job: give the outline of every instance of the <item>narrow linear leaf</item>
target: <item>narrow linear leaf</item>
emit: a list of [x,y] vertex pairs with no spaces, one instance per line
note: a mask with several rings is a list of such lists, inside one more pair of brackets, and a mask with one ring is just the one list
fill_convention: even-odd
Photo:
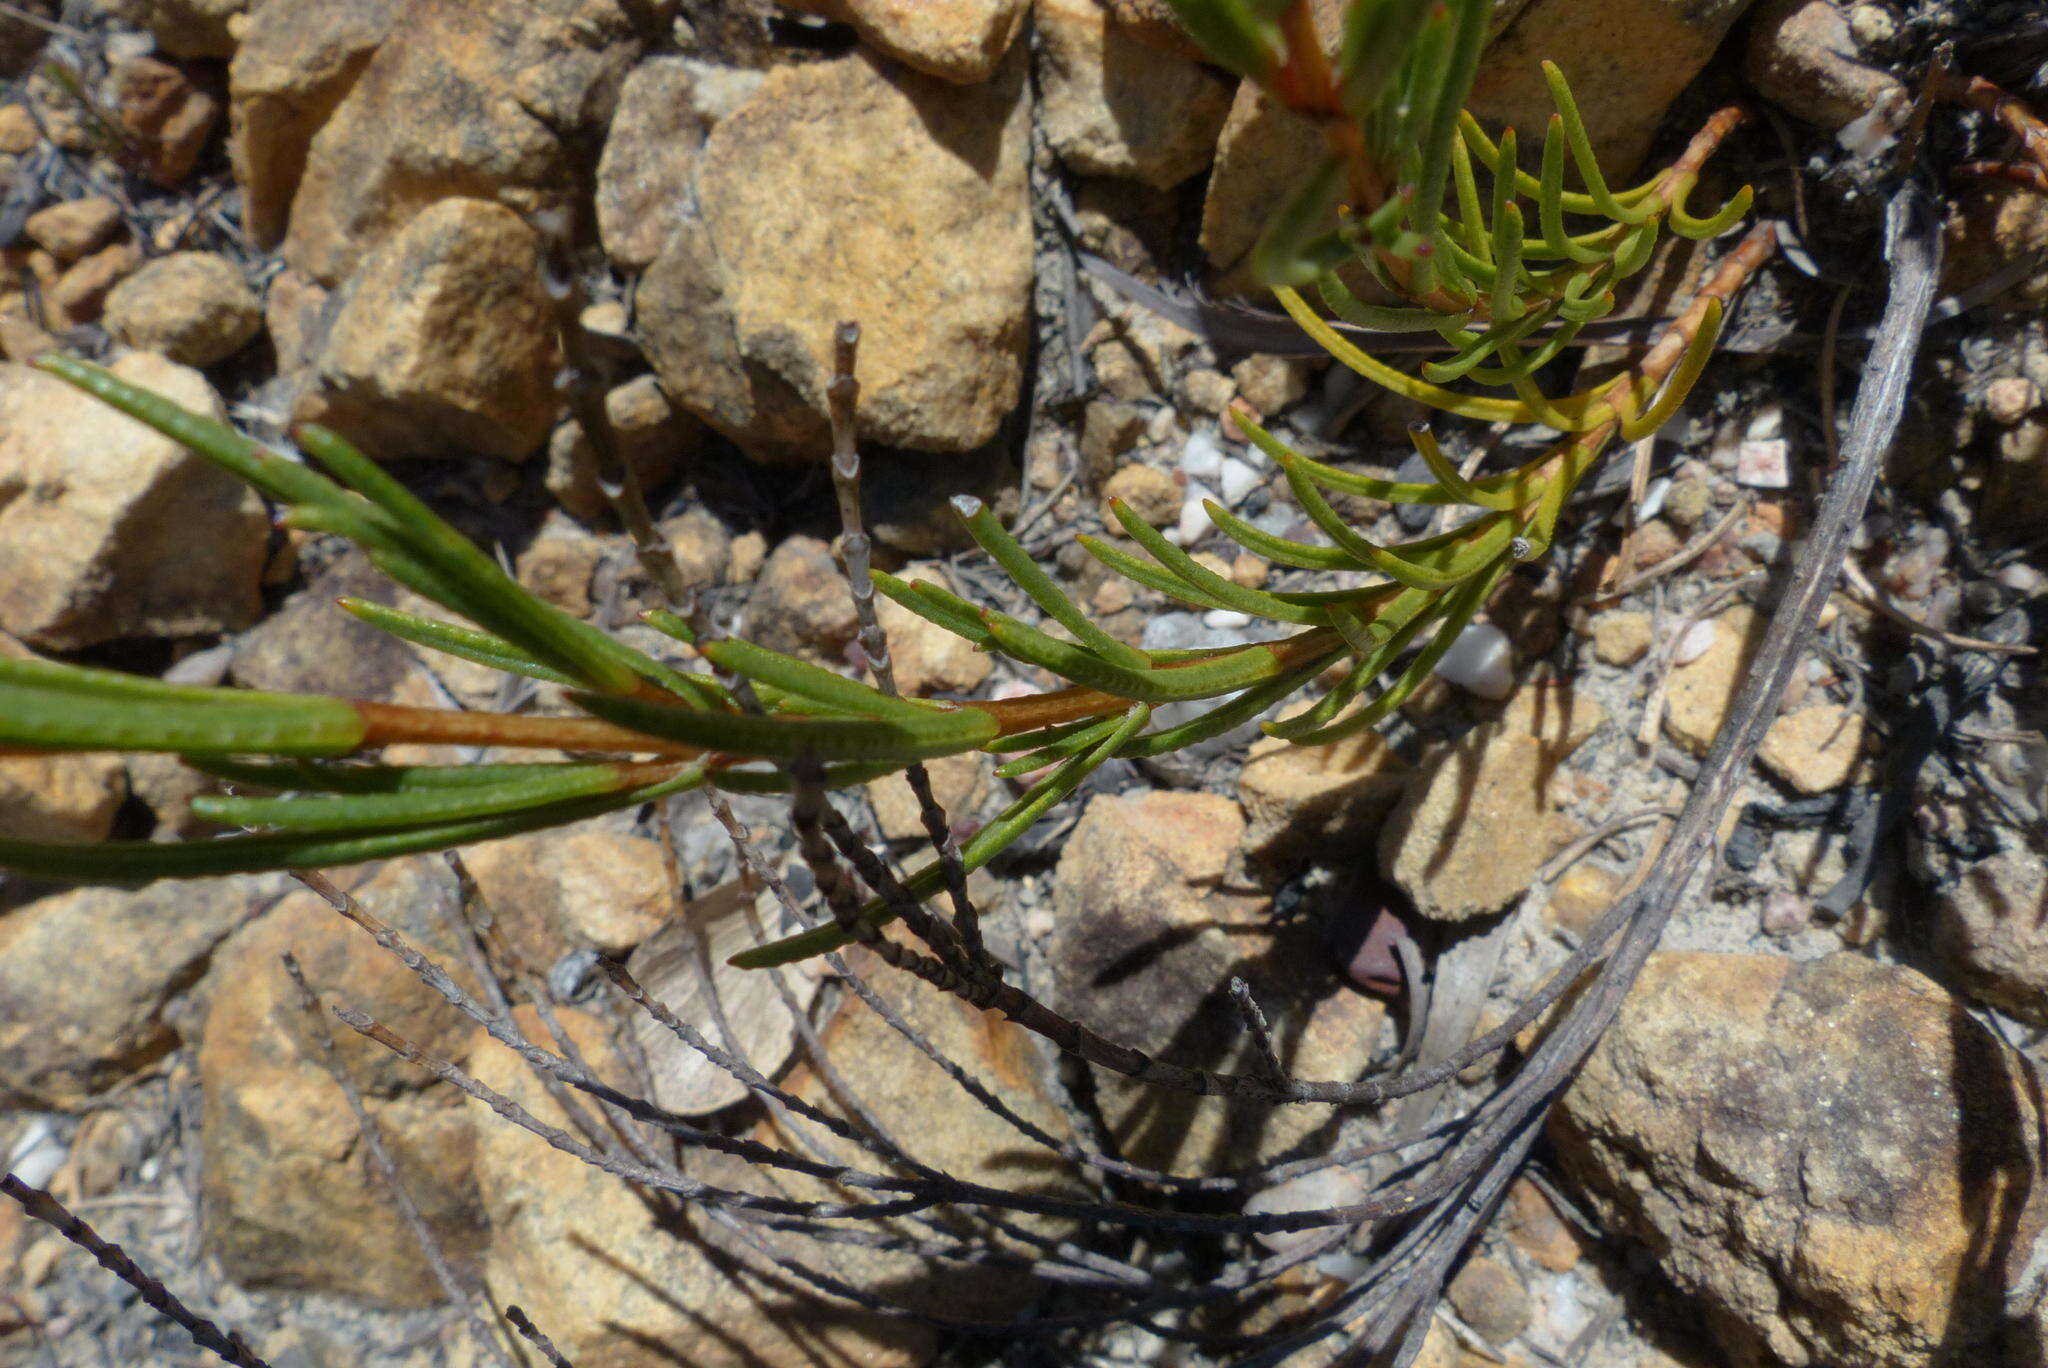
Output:
[[952,503],[977,543],[1047,616],[1060,623],[1084,645],[1116,664],[1141,670],[1149,665],[1142,652],[1110,635],[1090,620],[1035,562],[1021,544],[1004,529],[982,500],[957,495]]
[[495,815],[557,802],[615,792],[630,785],[631,776],[610,765],[552,766],[557,772],[498,783],[421,788],[405,792],[308,797],[254,797],[235,795],[203,795],[192,799],[192,811],[203,819],[230,825],[269,827],[285,831],[365,831],[417,826]]
[[139,885],[161,878],[186,878],[346,865],[453,847],[561,825],[662,798],[703,784],[703,771],[694,768],[662,782],[614,794],[547,805],[514,813],[374,834],[264,834],[185,842],[39,843],[0,839],[0,866],[34,877],[92,884]]
[[579,681],[534,659],[531,655],[511,643],[486,632],[411,614],[366,600],[345,597],[338,600],[339,606],[361,621],[401,639],[489,667],[553,683],[572,685]]
[[735,638],[704,644],[703,655],[719,667],[746,678],[859,717],[901,720],[913,725],[944,713],[931,706],[890,696],[875,688],[807,662]]
[[0,743],[60,750],[118,750],[204,754],[259,753],[304,756],[340,756],[360,748],[367,728],[353,704],[343,699],[169,685],[112,672],[40,662],[0,659]]
[[977,748],[998,734],[994,717],[970,707],[909,718],[880,720],[782,716],[690,710],[665,704],[580,693],[571,696],[577,705],[603,719],[642,733],[729,755],[785,760],[809,757],[820,761],[893,759],[903,763]]

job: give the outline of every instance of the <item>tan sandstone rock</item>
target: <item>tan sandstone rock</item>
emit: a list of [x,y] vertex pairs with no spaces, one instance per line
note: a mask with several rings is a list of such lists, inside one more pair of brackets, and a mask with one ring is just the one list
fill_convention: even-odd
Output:
[[1231,105],[1232,82],[1214,69],[1144,44],[1093,0],[1036,0],[1040,116],[1049,141],[1065,163],[1077,173],[1136,179],[1159,189],[1168,189],[1205,169],[1215,153],[1216,139]]
[[[808,1368],[819,1361],[892,1368],[927,1363],[935,1346],[931,1330],[821,1301],[813,1288],[758,1273],[760,1261],[696,1208],[677,1227],[623,1185],[475,1106],[478,1176],[491,1230],[486,1276],[494,1297],[522,1304],[570,1359],[585,1368],[652,1368],[681,1361],[703,1368]],[[822,1030],[829,1054],[876,1117],[921,1160],[975,1181],[1059,1194],[1076,1191],[1042,1152],[965,1097],[950,1079],[852,998]],[[1036,1082],[1036,1060],[1011,1027],[894,976],[876,985],[911,1025],[1040,1125],[1059,1135],[1067,1128]],[[952,1268],[939,1275],[905,1256],[840,1244],[822,1244],[755,1226],[758,1239],[846,1283],[949,1314],[1010,1315],[1022,1290],[1005,1276]],[[685,1177],[785,1198],[843,1200],[846,1191],[694,1149],[682,1159]],[[554,1125],[563,1116],[519,1061],[496,1047],[479,1047],[477,1076]],[[602,1023],[571,1008],[557,1014],[600,1076],[622,1076]],[[801,1068],[787,1086],[817,1105],[837,1109],[821,1081]],[[537,1020],[521,1012],[529,1036],[549,1043]],[[784,1145],[788,1139],[764,1125],[755,1138]],[[1020,1216],[1043,1233],[1059,1233],[1042,1218]]]
[[816,458],[828,449],[824,393],[835,325],[849,319],[861,322],[859,431],[868,441],[932,451],[969,451],[990,439],[1017,399],[1028,320],[1031,253],[1025,170],[1028,118],[1022,56],[1014,51],[990,82],[954,86],[868,54],[775,69],[745,103],[717,123],[703,147],[694,182],[702,217],[675,231],[641,282],[636,302],[647,354],[668,393],[755,456],[766,459]]
[[262,305],[238,266],[216,252],[176,252],[151,261],[112,289],[104,307],[103,325],[119,341],[139,349],[159,352],[180,364],[204,368],[224,359],[255,338],[264,323]]
[[1783,1366],[1836,1363],[1893,1368],[2031,1361],[2001,1352],[2005,1297],[2048,1217],[2040,1174],[2039,1103],[2022,1062],[1927,978],[1845,953],[1803,963],[1773,956],[1662,953],[1651,958],[1609,1034],[1579,1072],[1550,1126],[1567,1171],[1607,1225],[1654,1250],[1663,1276],[1700,1302],[1733,1363]]
[[[259,610],[258,586],[269,537],[269,520],[255,492],[202,458],[56,378],[19,367],[0,367],[0,627],[37,646],[64,651],[129,636],[175,636],[236,629],[250,624]],[[153,354],[134,351],[113,362],[114,374],[202,413],[224,418],[219,399],[200,374]]]
[[547,438],[557,408],[552,383],[557,357],[552,308],[541,279],[539,238],[518,216],[500,203],[456,197],[433,204],[369,257],[341,293],[334,319],[314,362],[314,388],[300,400],[299,417],[331,426],[380,459],[437,455],[485,455],[516,461],[531,455]]
[[1753,22],[1745,60],[1746,74],[1761,93],[1799,117],[1824,128],[1839,129],[1882,105],[1895,107],[1902,116],[1909,98],[1902,84],[1889,73],[1858,60],[1856,41],[1844,10],[1831,0],[1765,0]]
[[[989,793],[993,767],[992,758],[983,753],[972,752],[924,762],[936,801],[955,824],[973,819]],[[866,786],[882,836],[891,841],[924,841],[928,839],[920,805],[907,779],[900,773],[871,782]]]
[[750,589],[746,625],[747,640],[774,650],[802,654],[836,663],[843,659],[845,648],[854,639],[859,626],[848,584],[826,544],[814,538],[796,535],[781,542],[768,557]]
[[1670,671],[1663,724],[1668,734],[1696,756],[1704,756],[1720,729],[1762,636],[1762,625],[1750,608],[1738,604],[1711,621],[1712,640],[1701,654]]
[[2017,844],[1963,869],[1957,878],[1939,892],[1934,930],[1936,947],[1969,994],[2031,1024],[2048,1024],[2048,873],[2039,851]]
[[[1058,924],[1046,947],[1051,978],[1046,1001],[1110,1039],[1189,1067],[1256,1068],[1227,988],[1232,975],[1244,976],[1268,1017],[1282,1058],[1298,1076],[1321,1079],[1355,1076],[1374,1048],[1383,1014],[1380,1004],[1339,984],[1330,954],[1304,926],[1274,927],[1266,899],[1247,886],[1234,869],[1245,824],[1234,803],[1218,794],[1156,792],[1092,799],[1061,853],[1053,897]],[[1186,1172],[1236,1168],[1318,1134],[1330,1119],[1309,1109],[1200,1098],[1097,1070],[1098,1105],[1122,1154],[1138,1162]]]
[[[493,199],[524,213],[567,204],[578,182],[579,141],[604,125],[624,73],[652,34],[640,28],[657,10],[616,0],[413,0],[311,141],[284,242],[286,261],[331,287],[425,207],[448,196]],[[337,55],[355,51],[353,38],[334,39]]]
[[74,1109],[89,1106],[94,1096],[157,1063],[179,1043],[179,1033],[164,1015],[168,1004],[197,980],[215,949],[246,916],[287,887],[281,876],[159,883],[141,891],[89,887],[50,895],[0,917],[0,1099],[8,1104]]
[[[311,985],[329,1002],[356,1007],[435,1056],[462,1062],[471,1023],[309,890],[294,893],[220,952],[198,1058],[203,1101],[201,1151],[206,1245],[230,1278],[250,1286],[320,1290],[398,1306],[435,1304],[443,1295],[365,1152],[344,1095],[324,1067],[312,1024],[278,961],[285,951],[297,956]],[[367,1102],[413,1200],[459,1267],[479,1254],[479,1210],[470,1168],[474,1144],[460,1094],[330,1018],[336,1052]],[[336,876],[370,912],[392,923],[411,944],[447,966],[460,964],[443,917],[455,898],[454,879],[437,859],[426,857]]]
[[230,159],[243,196],[243,224],[258,246],[269,248],[281,242],[314,137],[331,118],[407,5],[407,0],[267,0],[250,17],[229,69]]
[[1605,720],[1603,710],[1590,699],[1541,682],[1522,685],[1499,720],[1474,729],[1418,770],[1379,835],[1379,860],[1382,873],[1407,893],[1420,913],[1437,920],[1457,922],[1498,910],[1527,888],[1544,862],[1569,840],[1575,827],[1561,812],[1550,785],[1563,761]]
[[1764,765],[1802,794],[1818,794],[1848,782],[1862,759],[1866,726],[1864,717],[1834,704],[1822,703],[1785,714],[1774,720],[1760,747],[1759,756]]
[[0,757],[0,838],[34,841],[97,841],[106,839],[112,829],[115,813],[127,792],[121,757],[102,754]]
[[531,967],[543,972],[565,952],[586,947],[621,955],[651,935],[671,916],[680,893],[668,881],[660,844],[648,838],[585,826],[541,832],[478,844],[465,851],[463,859],[509,941]]
[[1557,62],[1569,82],[1603,170],[1611,180],[1629,176],[1638,167],[1670,104],[1707,62],[1750,0],[1530,0],[1483,56],[1472,90],[1470,108],[1488,127],[1514,126],[1521,147],[1539,149],[1554,107],[1539,64],[1546,58]]
[[1377,731],[1368,730],[1357,735],[1321,745],[1302,746],[1271,736],[1255,741],[1240,774],[1238,796],[1248,818],[1243,847],[1248,854],[1275,861],[1297,858],[1319,851],[1363,848],[1402,792],[1408,769]]
[[1026,0],[791,0],[787,6],[849,24],[876,50],[927,74],[967,85],[991,79],[1021,27],[1027,6]]
[[[963,638],[877,594],[877,617],[886,635],[898,688],[907,695],[966,694],[982,686],[992,670],[990,657]],[[954,587],[938,562],[918,562],[905,567],[898,577],[911,582],[927,582],[954,592]]]
[[759,84],[761,73],[708,66],[682,57],[661,56],[641,63],[625,77],[597,170],[595,205],[598,228],[608,258],[623,270],[644,270],[659,254],[671,233],[691,216],[692,180],[704,141],[723,109],[739,102]]

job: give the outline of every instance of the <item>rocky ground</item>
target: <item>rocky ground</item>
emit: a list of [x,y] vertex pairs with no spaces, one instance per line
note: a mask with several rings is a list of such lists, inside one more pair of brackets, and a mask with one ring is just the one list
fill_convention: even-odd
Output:
[[[1136,0],[69,0],[0,7],[0,352],[13,364],[55,344],[270,439],[309,417],[352,435],[548,600],[629,634],[658,598],[612,519],[561,401],[544,228],[565,221],[608,412],[691,586],[757,642],[846,666],[854,635],[822,455],[830,326],[859,319],[867,508],[883,557],[1018,613],[1029,607],[965,543],[945,499],[979,493],[1112,632],[1155,649],[1243,640],[1237,615],[1190,613],[1106,573],[1076,545],[1114,494],[1241,584],[1281,574],[1206,530],[1200,497],[1287,535],[1303,520],[1228,415],[1243,405],[1308,451],[1364,469],[1401,462],[1409,410],[1317,361],[1199,335],[1111,289],[1089,264],[1257,304],[1243,257],[1305,153],[1303,129],[1202,64]],[[2043,1131],[2036,1072],[2048,1017],[2040,615],[2048,492],[2048,196],[2008,180],[1951,180],[1945,298],[1879,498],[1706,875],[1442,1308],[1424,1363],[1640,1368],[2048,1362],[2040,1321]],[[997,950],[1051,1004],[1182,1062],[1220,1062],[1242,1047],[1222,986],[1247,977],[1297,1072],[1327,1079],[1448,1052],[1504,1015],[1575,946],[1659,843],[1727,709],[1811,508],[1882,292],[1874,196],[1892,120],[1935,51],[2048,105],[2048,33],[2018,5],[1934,0],[1510,0],[1474,97],[1485,118],[1530,118],[1538,57],[1563,61],[1615,175],[1670,155],[1711,108],[1735,99],[1754,114],[1713,165],[1711,189],[1749,181],[1790,245],[1741,298],[1722,353],[1676,421],[1588,484],[1550,561],[1518,571],[1485,610],[1487,662],[1424,688],[1380,738],[1303,751],[1241,733],[1153,763],[1112,765],[977,885]],[[284,1368],[484,1363],[379,1179],[278,956],[296,954],[311,982],[557,1120],[560,1104],[311,893],[282,876],[84,892],[0,883],[0,1152]],[[424,704],[552,708],[555,700],[355,626],[334,597],[411,601],[338,540],[278,528],[255,494],[52,380],[0,365],[0,647],[202,681]],[[525,1305],[580,1366],[1228,1361],[1126,1330],[990,1343],[843,1313],[751,1268],[712,1224],[650,1206],[362,1040],[339,1050],[455,1278]],[[776,1134],[727,1079],[636,1027],[589,981],[593,952],[622,953],[679,1007],[709,1003],[674,928],[701,928],[718,958],[751,936],[733,844],[699,800],[474,850],[467,861],[528,1024],[734,1134]],[[1049,1065],[1030,1044],[895,978],[874,980],[899,1009],[1039,1126],[1177,1172],[1213,1171],[1384,1133],[1485,1094],[1485,1068],[1383,1120],[1193,1104]],[[723,1015],[752,1058],[806,1098],[832,1091],[797,1043],[811,1026],[878,1122],[962,1177],[1081,1194],[1081,1175],[1040,1163],[830,978],[718,976]],[[0,1365],[208,1362],[76,1249],[0,1207]],[[41,839],[201,836],[194,777],[156,759],[0,759],[0,834]],[[957,1314],[1013,1316],[1038,1294],[992,1272],[934,1282],[901,1252],[834,1247],[834,1275]],[[428,857],[341,878],[415,941],[458,963],[455,874]],[[1002,695],[1046,682],[890,612],[898,678],[916,693]],[[1998,129],[1944,105],[1924,133],[1936,169],[2006,154]],[[955,821],[971,822],[1011,791],[981,756],[933,767]],[[923,831],[906,785],[872,785],[862,820],[908,853]],[[1661,314],[1717,249],[1662,259],[1631,311]],[[775,801],[736,809],[801,893]],[[1453,451],[1513,453],[1518,436],[1450,422]],[[1295,1204],[1343,1202],[1360,1179],[1324,1174]],[[1390,535],[1427,526],[1360,503],[1346,511]],[[655,836],[676,832],[687,913]],[[1313,1306],[1325,1268],[1284,1289]],[[765,1182],[706,1163],[704,1181]]]

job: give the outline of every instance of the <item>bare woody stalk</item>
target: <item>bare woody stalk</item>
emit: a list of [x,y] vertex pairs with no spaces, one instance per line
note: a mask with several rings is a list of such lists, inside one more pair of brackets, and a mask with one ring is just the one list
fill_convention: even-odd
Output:
[[[841,544],[853,602],[860,627],[858,638],[866,664],[884,695],[900,697],[888,641],[877,612],[870,559],[871,541],[865,529],[861,497],[861,467],[856,422],[859,389],[856,368],[860,328],[856,321],[841,321],[834,330],[834,371],[827,390],[833,446],[831,469],[842,528]],[[921,761],[907,765],[903,774],[918,804],[921,819],[938,859],[962,944],[970,958],[984,955],[978,913],[967,893],[965,872],[950,822],[933,791],[928,770]]]
[[24,1183],[10,1173],[0,1175],[0,1193],[18,1203],[29,1216],[53,1228],[62,1237],[91,1255],[100,1265],[136,1291],[146,1306],[184,1329],[197,1345],[237,1368],[272,1368],[267,1362],[256,1355],[239,1334],[223,1330],[217,1323],[191,1310],[162,1283],[137,1265],[119,1246],[99,1236],[87,1222],[70,1212],[51,1193]]

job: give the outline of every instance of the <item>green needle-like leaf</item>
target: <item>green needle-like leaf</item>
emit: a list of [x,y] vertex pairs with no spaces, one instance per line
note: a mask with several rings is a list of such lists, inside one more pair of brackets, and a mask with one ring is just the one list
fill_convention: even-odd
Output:
[[567,800],[614,792],[628,786],[630,778],[609,765],[558,765],[549,773],[500,783],[436,787],[398,793],[279,798],[203,795],[192,800],[192,811],[203,819],[230,825],[270,827],[287,831],[363,831],[416,826],[495,815]]
[[499,637],[478,630],[422,617],[366,600],[345,597],[338,600],[339,606],[360,620],[401,639],[480,664],[548,682],[573,685],[579,681],[532,658],[528,653]]
[[366,725],[354,706],[344,699],[168,685],[113,672],[41,662],[0,659],[0,744],[63,750],[120,750],[204,754],[261,753],[302,756],[340,756],[360,748]]
[[1153,704],[1211,697],[1271,679],[1279,671],[1279,660],[1268,646],[1256,645],[1188,664],[1140,671],[1116,666],[1079,647],[1053,638],[1009,616],[991,610],[984,617],[1000,649],[1016,658],[1049,670],[1058,676],[1116,696]]
[[1324,615],[1311,608],[1288,602],[1273,595],[1246,588],[1201,565],[1132,512],[1120,499],[1111,502],[1111,511],[1128,534],[1174,576],[1228,610],[1242,612],[1257,618],[1300,625],[1320,625]]
[[1047,616],[1060,623],[1083,644],[1114,663],[1137,670],[1150,665],[1143,653],[1111,636],[1091,621],[1033,560],[1025,549],[1004,529],[982,500],[957,495],[952,502],[974,539]]
[[189,878],[301,868],[332,867],[450,848],[561,825],[662,798],[702,784],[702,770],[690,769],[672,779],[613,794],[545,805],[513,813],[386,832],[329,834],[279,833],[182,842],[37,843],[0,839],[0,865],[34,877],[92,884],[138,885],[160,878]]
[[577,705],[604,719],[648,735],[717,753],[782,760],[808,757],[819,761],[895,759],[903,763],[977,748],[996,735],[997,723],[988,713],[969,707],[946,712],[919,710],[919,716],[872,720],[704,711],[651,702],[582,693],[571,695]]
[[988,646],[990,638],[977,610],[969,603],[936,586],[923,581],[905,581],[881,571],[873,571],[870,578],[880,592],[909,611],[978,646]]
[[880,690],[807,662],[735,638],[705,644],[701,651],[714,665],[746,678],[859,717],[899,720],[913,726],[937,716],[949,716],[936,707],[884,694]]

